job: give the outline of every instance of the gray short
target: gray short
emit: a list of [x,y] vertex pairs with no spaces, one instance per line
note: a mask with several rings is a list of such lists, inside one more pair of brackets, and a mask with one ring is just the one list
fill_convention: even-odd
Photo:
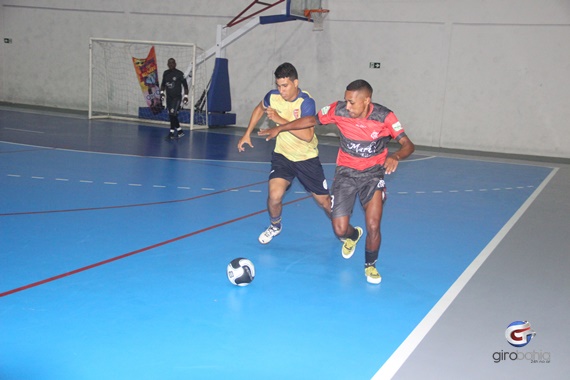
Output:
[[342,166],[337,167],[332,188],[332,218],[338,217],[347,216],[352,214],[357,194],[363,207],[372,199],[375,191],[382,191],[382,200],[386,201],[386,187],[384,179],[384,166],[377,165],[362,171]]

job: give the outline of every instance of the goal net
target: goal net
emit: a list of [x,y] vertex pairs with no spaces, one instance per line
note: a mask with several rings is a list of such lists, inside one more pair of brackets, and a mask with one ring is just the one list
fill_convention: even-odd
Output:
[[191,43],[178,43],[90,38],[89,111],[89,119],[107,118],[169,124],[168,113],[162,106],[160,98],[160,88],[163,72],[168,69],[167,62],[170,57],[177,61],[177,69],[183,71],[189,87],[189,102],[178,112],[181,124],[192,129],[207,126],[207,114],[206,93],[208,84],[205,64],[196,64],[197,57],[203,55],[203,50]]

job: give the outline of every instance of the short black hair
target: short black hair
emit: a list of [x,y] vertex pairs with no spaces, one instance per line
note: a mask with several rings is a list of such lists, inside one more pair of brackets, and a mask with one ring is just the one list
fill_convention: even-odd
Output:
[[288,78],[292,80],[292,81],[298,79],[298,74],[296,68],[290,63],[286,62],[278,66],[274,73],[275,77],[275,79]]
[[370,97],[372,96],[373,92],[373,90],[371,86],[367,81],[360,79],[359,79],[350,83],[346,88],[347,91],[358,91],[365,90],[369,92]]

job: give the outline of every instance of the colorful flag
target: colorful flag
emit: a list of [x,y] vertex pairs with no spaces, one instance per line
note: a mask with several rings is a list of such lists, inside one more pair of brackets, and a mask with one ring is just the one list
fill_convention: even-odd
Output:
[[140,86],[146,101],[153,114],[159,114],[163,109],[162,103],[160,97],[160,90],[158,76],[158,71],[155,50],[154,46],[152,46],[147,57],[145,58],[138,58],[132,57],[133,62]]

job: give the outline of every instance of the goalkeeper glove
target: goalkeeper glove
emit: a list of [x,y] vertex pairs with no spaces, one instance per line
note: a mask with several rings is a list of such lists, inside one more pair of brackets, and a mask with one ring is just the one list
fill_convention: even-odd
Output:
[[183,98],[183,103],[186,104],[188,103],[188,96],[186,93]]

